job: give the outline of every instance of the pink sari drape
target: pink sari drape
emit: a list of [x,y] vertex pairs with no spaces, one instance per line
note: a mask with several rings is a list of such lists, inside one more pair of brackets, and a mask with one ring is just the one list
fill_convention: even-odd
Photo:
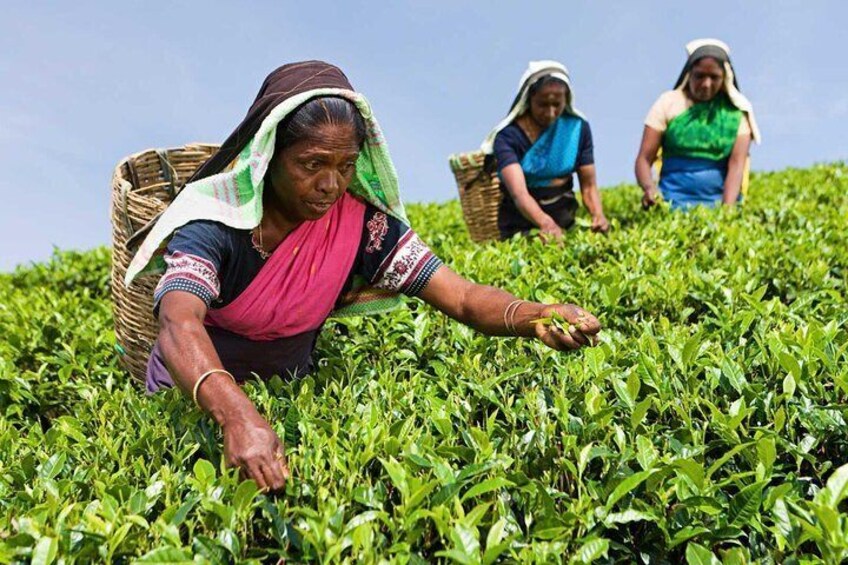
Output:
[[299,334],[319,328],[331,313],[349,275],[357,255],[363,226],[365,205],[346,192],[320,220],[302,223],[282,241],[254,279],[236,299],[222,309],[209,309],[204,324],[224,329],[256,341],[266,341]]

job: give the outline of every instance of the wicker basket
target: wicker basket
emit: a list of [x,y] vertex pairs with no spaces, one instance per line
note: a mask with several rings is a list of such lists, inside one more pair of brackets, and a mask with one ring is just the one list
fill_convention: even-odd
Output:
[[113,308],[118,348],[124,365],[136,379],[144,380],[148,355],[158,334],[158,325],[152,314],[152,298],[158,277],[142,277],[127,290],[123,280],[134,251],[127,246],[128,240],[167,207],[195,170],[217,151],[218,145],[202,144],[191,144],[183,147],[147,150],[128,157],[118,164],[112,178],[112,274]]
[[499,179],[496,174],[487,173],[483,168],[485,155],[481,150],[472,152],[450,155],[449,162],[457,183],[463,214],[472,240],[479,243],[487,241],[500,239],[500,231],[498,227],[498,216],[502,198]]

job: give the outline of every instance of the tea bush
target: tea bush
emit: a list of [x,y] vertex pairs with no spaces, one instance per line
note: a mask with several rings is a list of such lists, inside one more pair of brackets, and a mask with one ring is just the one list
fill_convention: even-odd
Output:
[[534,342],[481,336],[415,301],[389,315],[329,322],[318,344],[318,371],[303,380],[251,384],[246,389],[286,442],[293,478],[284,495],[268,497],[221,465],[220,431],[175,390],[148,398],[117,364],[112,326],[108,250],[57,252],[51,260],[0,277],[0,563],[104,562],[203,563],[290,561],[496,562],[705,563],[838,563],[848,557],[848,437],[846,430],[848,383],[848,167],[839,163],[754,175],[750,200],[736,210],[641,211],[637,187],[621,186],[602,194],[613,228],[608,237],[590,233],[583,218],[560,248],[521,238],[479,246],[469,242],[457,203],[411,206],[413,225],[447,263],[461,274],[535,300],[574,302],[597,314],[605,327],[602,346],[574,354],[557,354]]

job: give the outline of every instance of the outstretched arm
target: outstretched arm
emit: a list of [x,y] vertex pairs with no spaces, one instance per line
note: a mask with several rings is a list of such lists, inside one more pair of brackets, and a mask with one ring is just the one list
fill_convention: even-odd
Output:
[[[463,278],[445,266],[441,266],[421,293],[419,297],[445,314],[485,334],[496,336],[517,335],[523,337],[536,337],[550,347],[558,350],[577,349],[583,346],[591,346],[596,342],[600,324],[595,317],[577,306],[564,304],[548,305],[524,301],[516,302],[516,296],[494,287],[475,284]],[[550,317],[555,312],[559,313],[570,325],[567,332],[561,331],[554,326],[531,322],[537,319]]]
[[[282,489],[289,475],[282,442],[238,385],[223,372],[215,372],[205,379],[197,391],[197,403],[213,417],[222,428],[224,436],[224,451],[228,464],[239,467],[263,489],[277,490]],[[169,371],[178,387],[191,396],[197,380],[206,372],[224,368],[203,324],[207,309],[202,299],[188,292],[170,291],[161,298],[159,345]]]

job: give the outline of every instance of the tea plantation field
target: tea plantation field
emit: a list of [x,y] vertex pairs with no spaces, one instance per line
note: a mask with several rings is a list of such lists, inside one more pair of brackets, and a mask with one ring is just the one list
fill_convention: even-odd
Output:
[[637,187],[625,186],[603,192],[613,230],[606,238],[581,227],[571,230],[562,249],[525,239],[481,246],[470,243],[457,204],[412,206],[413,225],[451,267],[476,281],[499,285],[529,299],[578,303],[598,315],[605,327],[601,346],[574,354],[555,353],[534,342],[480,336],[417,302],[388,316],[328,323],[319,343],[320,370],[302,381],[250,385],[248,391],[286,441],[293,477],[284,496],[269,497],[221,466],[220,432],[174,390],[149,399],[118,365],[112,328],[108,249],[57,253],[53,259],[0,277],[0,563],[144,562],[148,563],[321,562],[478,563],[514,562],[681,563],[838,563],[848,557],[848,165],[834,164],[754,175],[749,201],[740,209],[674,214],[662,209],[642,212]]

